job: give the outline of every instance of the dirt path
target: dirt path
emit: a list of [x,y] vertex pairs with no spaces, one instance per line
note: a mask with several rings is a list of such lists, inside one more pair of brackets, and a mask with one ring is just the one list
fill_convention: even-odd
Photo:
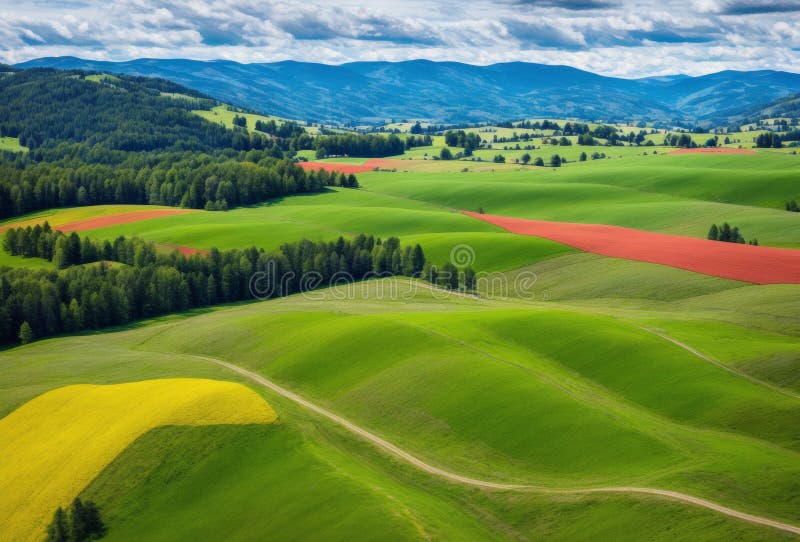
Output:
[[769,382],[761,380],[737,369],[724,364],[706,355],[687,344],[680,341],[670,336],[653,329],[641,326],[636,327],[661,338],[685,350],[697,357],[722,369],[760,385],[782,394],[796,399],[800,399],[800,395]]
[[800,535],[800,527],[768,519],[732,509],[704,499],[677,492],[652,488],[628,487],[614,487],[568,490],[560,490],[539,486],[501,483],[481,480],[463,476],[431,465],[376,435],[280,386],[258,374],[233,364],[214,358],[199,355],[185,354],[186,355],[219,365],[233,371],[270,390],[330,420],[421,470],[430,474],[458,483],[488,489],[518,491],[539,491],[548,493],[563,494],[622,493],[646,494],[663,497],[706,508],[734,518]]
[[607,256],[670,266],[708,275],[758,284],[800,284],[800,249],[777,248],[716,241],[668,234],[664,234],[610,225],[560,222],[516,218],[461,211],[466,215],[498,226],[512,233],[545,238],[589,252]]

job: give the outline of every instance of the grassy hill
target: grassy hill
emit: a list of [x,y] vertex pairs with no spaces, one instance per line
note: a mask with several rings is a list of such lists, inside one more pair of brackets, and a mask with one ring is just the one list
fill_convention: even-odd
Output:
[[[84,100],[100,102],[87,119],[61,122],[58,137],[49,140],[49,104],[29,110],[23,137],[34,139],[28,154],[2,154],[5,189],[22,207],[6,207],[0,237],[55,261],[0,252],[0,320],[13,341],[26,314],[42,315],[35,328],[52,335],[44,340],[18,333],[24,344],[0,349],[0,455],[0,514],[7,525],[20,525],[22,503],[41,503],[28,537],[37,539],[55,509],[77,496],[98,503],[110,540],[322,539],[327,540],[792,540],[791,526],[800,526],[800,284],[755,285],[664,266],[591,254],[534,236],[519,236],[458,212],[465,209],[515,217],[615,225],[705,239],[710,225],[727,221],[763,245],[800,249],[800,213],[784,211],[784,201],[799,199],[796,155],[774,152],[738,155],[668,155],[662,147],[551,147],[530,151],[533,156],[568,155],[568,164],[558,168],[486,162],[498,151],[511,160],[524,150],[479,149],[483,161],[431,160],[444,144],[443,136],[358,175],[358,189],[329,186],[283,157],[295,143],[253,131],[256,116],[247,113],[248,130],[232,129],[233,111],[171,84],[122,76],[31,73],[29,85],[0,80],[19,101],[33,88],[42,95],[60,85],[75,92],[72,109]],[[223,299],[250,299],[256,274],[276,262],[300,273],[341,270],[361,259],[371,269],[391,269],[382,259],[397,236],[404,247],[421,246],[428,265],[467,264],[478,273],[474,290],[451,291],[424,279],[394,276],[316,289],[278,299],[222,304]],[[144,317],[162,299],[179,312],[113,327],[104,315],[133,304]],[[110,245],[47,233],[35,247],[12,227],[34,227],[44,222]],[[679,492],[735,511],[717,510],[641,489]],[[159,134],[148,149],[130,150],[125,142],[143,133]],[[141,107],[130,129],[112,122],[138,102]],[[344,243],[363,234],[381,239],[359,244],[357,261]],[[738,512],[782,522],[785,530],[735,517]],[[583,152],[604,151],[608,158],[572,162]],[[679,80],[638,82],[659,91]],[[366,158],[349,156],[328,161],[362,165]],[[195,207],[193,212],[144,214],[180,207]],[[176,248],[189,249],[190,260],[173,255]],[[318,250],[300,240],[331,242]],[[54,479],[61,492],[48,493]]]
[[[191,317],[168,318],[125,331],[46,341],[6,353],[14,362],[2,378],[4,412],[52,386],[77,381],[110,382],[169,376],[197,376],[241,380],[238,376],[192,355],[219,357],[247,367],[381,435],[427,461],[466,475],[554,488],[642,485],[680,490],[771,517],[797,522],[793,498],[797,478],[795,417],[797,401],[725,371],[638,327],[641,318],[675,321],[693,328],[699,316],[650,307],[634,312],[622,304],[599,311],[583,306],[458,298],[438,299],[428,290],[417,291],[412,302],[377,298],[373,282],[364,300],[337,301],[335,293],[233,307]],[[633,496],[570,496],[474,492],[418,473],[284,399],[257,388],[275,407],[284,423],[279,428],[162,430],[145,436],[123,454],[84,493],[100,503],[121,540],[150,532],[157,536],[190,536],[203,526],[220,533],[237,521],[259,533],[271,516],[248,519],[251,508],[240,503],[256,501],[276,512],[276,532],[296,537],[316,526],[335,538],[344,538],[359,529],[368,536],[378,536],[380,523],[401,538],[415,538],[421,532],[495,538],[552,532],[569,539],[608,535],[624,539],[634,525],[658,535],[657,518],[668,516],[680,533],[705,538],[730,535],[753,540],[780,537],[779,533],[721,518],[689,506]],[[800,343],[796,335],[760,331],[768,318],[748,324],[748,339],[777,352]],[[202,487],[220,488],[201,501],[192,497]],[[315,502],[325,502],[326,515],[308,515]],[[726,321],[726,311],[702,314],[704,319]],[[121,483],[131,489],[122,494],[115,490]],[[371,490],[356,489],[368,481]]]

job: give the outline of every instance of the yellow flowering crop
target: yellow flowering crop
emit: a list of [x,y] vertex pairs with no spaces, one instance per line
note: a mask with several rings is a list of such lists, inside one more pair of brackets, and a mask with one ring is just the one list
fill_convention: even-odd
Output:
[[272,423],[277,418],[274,410],[254,391],[238,383],[200,379],[164,379],[112,385],[73,385],[53,390],[35,398],[0,420],[0,539],[20,541],[44,539],[46,527],[58,506],[66,506],[118,455],[138,437],[156,427],[166,425],[254,424]]

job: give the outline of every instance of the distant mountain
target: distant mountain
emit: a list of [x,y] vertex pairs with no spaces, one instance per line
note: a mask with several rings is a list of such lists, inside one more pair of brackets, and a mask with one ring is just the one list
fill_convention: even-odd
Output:
[[744,112],[743,117],[745,121],[755,122],[760,119],[770,118],[787,117],[796,118],[800,117],[800,94],[793,94],[779,99],[766,105],[761,105]]
[[230,61],[201,61],[177,59],[142,59],[125,62],[90,61],[72,57],[39,58],[16,66],[21,68],[49,67],[154,76],[169,79],[232,104],[290,118],[336,123],[379,123],[389,119],[424,119],[434,122],[454,123],[530,117],[572,117],[590,120],[655,120],[665,122],[692,122],[733,118],[737,113],[800,91],[800,74],[774,71],[740,72],[727,71],[698,77],[679,75],[630,80],[603,76],[570,67],[516,62],[481,66],[458,63],[417,60],[402,62],[355,62],[337,66],[289,61],[260,64],[243,64]]

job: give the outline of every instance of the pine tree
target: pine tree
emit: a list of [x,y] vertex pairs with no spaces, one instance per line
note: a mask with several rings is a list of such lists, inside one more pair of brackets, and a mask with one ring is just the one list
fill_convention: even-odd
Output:
[[716,224],[712,224],[707,237],[710,240],[718,240],[719,236],[719,232],[718,228]]
[[63,509],[60,506],[55,513],[52,521],[47,530],[47,542],[68,542],[68,530],[67,516]]
[[88,537],[91,538],[100,538],[106,533],[106,527],[101,518],[99,510],[93,501],[86,501],[84,504],[84,523]]
[[22,344],[27,344],[31,342],[35,339],[33,331],[29,323],[26,321],[21,324],[19,332],[19,338]]
[[730,226],[726,221],[722,227],[719,235],[718,240],[726,242],[730,242],[732,239],[732,231]]
[[462,288],[467,291],[471,291],[475,290],[476,286],[476,273],[471,267],[467,266],[462,273]]
[[416,244],[413,249],[411,256],[413,272],[416,274],[421,273],[425,264],[425,258],[422,247],[418,244]]
[[81,542],[87,539],[88,537],[85,518],[85,512],[83,504],[79,498],[75,498],[72,503],[69,510],[69,538],[70,542]]

